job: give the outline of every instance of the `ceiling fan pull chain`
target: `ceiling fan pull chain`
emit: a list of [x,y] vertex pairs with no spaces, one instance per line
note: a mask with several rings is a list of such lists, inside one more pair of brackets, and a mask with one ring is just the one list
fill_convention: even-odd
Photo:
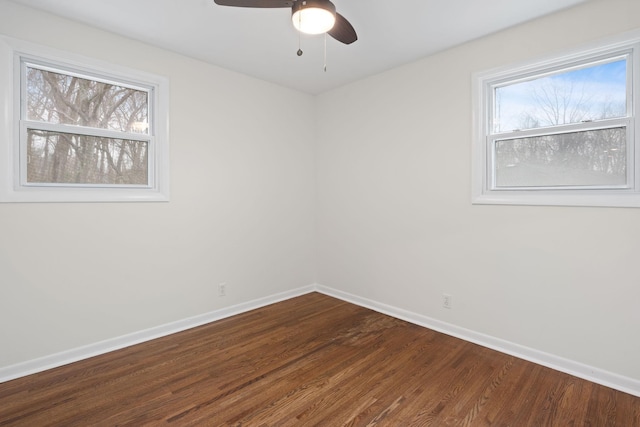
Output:
[[324,72],[328,71],[327,70],[327,33],[324,33]]
[[[301,48],[301,33],[302,32],[298,31],[299,41],[299,48],[297,52],[298,57],[303,55],[303,52]],[[299,23],[301,20],[301,14],[299,17]]]

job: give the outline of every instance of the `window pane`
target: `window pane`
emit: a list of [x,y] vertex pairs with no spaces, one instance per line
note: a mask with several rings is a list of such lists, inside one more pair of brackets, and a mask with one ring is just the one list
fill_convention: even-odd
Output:
[[27,183],[60,183],[83,184],[129,185],[148,185],[148,142],[108,138],[35,130],[29,129],[27,135],[28,160],[27,165]]
[[512,131],[518,129],[529,129],[626,116],[627,78],[627,59],[590,66],[496,88],[495,93],[495,108],[493,120],[493,133]]
[[496,187],[543,187],[566,186],[618,186],[627,184],[626,169],[627,162],[626,143],[626,128],[615,128],[506,140],[495,141],[495,179]]
[[27,67],[27,119],[59,124],[75,125],[129,132],[148,133],[148,92],[81,78],[69,75]]

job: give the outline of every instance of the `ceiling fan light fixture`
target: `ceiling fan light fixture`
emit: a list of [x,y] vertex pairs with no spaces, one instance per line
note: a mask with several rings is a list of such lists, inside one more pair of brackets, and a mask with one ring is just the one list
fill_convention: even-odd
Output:
[[309,34],[318,34],[325,33],[333,28],[336,20],[336,14],[335,5],[331,2],[327,0],[300,0],[293,4],[292,13],[292,21],[295,28],[299,31]]

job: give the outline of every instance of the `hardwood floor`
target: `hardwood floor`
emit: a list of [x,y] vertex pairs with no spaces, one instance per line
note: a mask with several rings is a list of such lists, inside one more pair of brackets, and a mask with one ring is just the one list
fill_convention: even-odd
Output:
[[434,426],[449,425],[472,426],[640,426],[640,398],[601,386],[316,293],[312,293],[204,326],[49,371],[0,384],[0,425],[39,426],[189,425],[233,426],[343,425]]

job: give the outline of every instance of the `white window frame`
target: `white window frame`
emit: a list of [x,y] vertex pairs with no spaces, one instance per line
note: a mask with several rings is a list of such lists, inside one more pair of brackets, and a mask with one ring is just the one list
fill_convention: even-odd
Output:
[[[160,202],[169,200],[169,184],[168,79],[157,75],[127,68],[11,38],[0,35],[0,202]],[[25,116],[23,75],[25,64],[33,64],[38,67],[103,82],[107,82],[149,92],[149,134],[129,133],[99,129],[76,129],[72,126],[29,121]],[[145,141],[148,145],[148,185],[42,184],[26,183],[26,139],[27,127],[53,131],[64,131],[69,133]]]
[[[640,129],[638,109],[640,105],[640,31],[635,31],[591,45],[538,60],[477,73],[472,76],[473,131],[472,144],[472,204],[578,206],[640,207],[640,137],[635,130]],[[541,76],[589,63],[628,54],[627,99],[627,117],[536,129],[498,133],[492,131],[493,99],[495,88],[537,76]],[[494,180],[493,167],[494,156],[492,152],[495,140],[514,139],[570,132],[604,129],[613,127],[625,127],[627,138],[627,186],[562,187],[558,188],[540,187],[497,187]]]

